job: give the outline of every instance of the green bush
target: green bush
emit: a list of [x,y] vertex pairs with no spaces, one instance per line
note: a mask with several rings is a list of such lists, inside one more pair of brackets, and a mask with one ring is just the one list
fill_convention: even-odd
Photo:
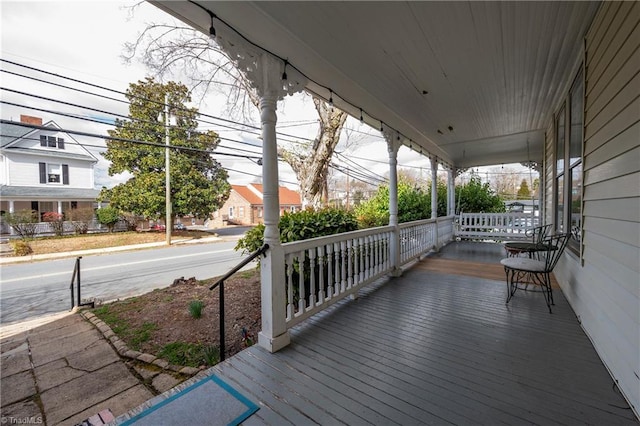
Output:
[[109,206],[101,208],[96,211],[96,216],[99,223],[104,225],[108,227],[109,232],[113,232],[114,227],[120,219],[120,215],[119,210],[113,207]]
[[[354,214],[345,210],[333,208],[318,209],[320,210],[309,209],[291,213],[286,212],[280,219],[279,229],[281,242],[285,243],[341,233],[353,231],[358,229],[357,219]],[[246,232],[244,237],[239,240],[234,250],[241,250],[246,254],[252,253],[260,248],[264,243],[264,225],[260,224]]]
[[11,243],[14,253],[17,256],[25,256],[29,255],[33,253],[33,251],[29,244],[26,241],[22,240],[15,240],[11,242]]

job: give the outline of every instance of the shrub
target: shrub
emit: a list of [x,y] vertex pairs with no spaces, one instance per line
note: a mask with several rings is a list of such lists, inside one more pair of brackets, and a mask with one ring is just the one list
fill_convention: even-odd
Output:
[[74,209],[69,210],[65,213],[72,226],[74,229],[75,234],[87,234],[89,226],[94,216],[94,212],[93,208],[89,207],[84,208],[80,208]]
[[192,318],[197,319],[201,318],[202,314],[202,311],[204,307],[204,303],[200,300],[195,300],[190,302],[189,307],[189,312]]
[[45,212],[43,215],[43,221],[47,223],[53,233],[57,236],[62,236],[64,232],[64,218],[62,214],[55,212]]
[[[292,213],[286,212],[280,219],[279,229],[281,242],[285,243],[341,233],[353,231],[358,228],[357,221],[355,217],[352,213],[345,210],[333,208],[327,208],[318,210],[309,209]],[[234,250],[241,250],[246,254],[253,252],[261,247],[264,243],[264,225],[260,224],[246,232],[244,237],[239,240]]]
[[25,256],[29,255],[33,253],[33,251],[29,244],[26,241],[22,240],[15,240],[11,242],[11,243],[14,253],[17,256]]
[[120,215],[118,210],[113,207],[109,206],[107,207],[101,208],[96,211],[96,216],[99,223],[108,227],[109,232],[113,232],[114,227],[120,219]]
[[121,215],[121,218],[125,223],[128,231],[135,231],[137,228],[138,223],[142,220],[142,216],[134,214],[135,213],[126,212]]
[[33,239],[37,231],[37,225],[39,221],[38,212],[34,210],[20,210],[14,213],[7,213],[5,216],[5,220],[22,239]]

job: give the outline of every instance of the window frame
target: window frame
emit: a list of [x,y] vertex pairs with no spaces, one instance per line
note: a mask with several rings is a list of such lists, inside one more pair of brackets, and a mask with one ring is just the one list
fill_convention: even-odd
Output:
[[[584,179],[583,159],[584,153],[584,95],[585,91],[584,70],[584,65],[580,64],[554,119],[555,140],[554,145],[554,183],[553,187],[554,207],[554,229],[558,232],[571,232],[572,236],[567,246],[568,251],[581,258],[583,247],[582,241],[583,225],[583,205],[584,187],[582,183]],[[574,104],[580,104],[580,111],[574,111]],[[579,145],[579,154],[571,150]],[[574,204],[577,200],[579,204],[577,212]],[[576,141],[575,136],[578,135],[578,144],[572,143]],[[575,187],[577,181],[579,181],[577,193]],[[561,119],[565,124],[561,127]],[[573,161],[570,154],[574,154]],[[573,125],[574,120],[578,126]],[[574,130],[575,126],[580,131]]]

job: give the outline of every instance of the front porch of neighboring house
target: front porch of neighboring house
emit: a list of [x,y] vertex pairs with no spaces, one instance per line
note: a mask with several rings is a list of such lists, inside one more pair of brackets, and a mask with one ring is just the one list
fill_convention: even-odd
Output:
[[[346,298],[316,316],[291,328],[291,345],[273,354],[256,344],[205,372],[207,376],[216,375],[261,408],[245,421],[244,425],[369,424],[637,424],[633,413],[617,389],[559,288],[555,287],[554,313],[549,315],[541,293],[519,291],[509,304],[505,304],[506,290],[503,271],[498,261],[505,256],[501,243],[453,242],[414,265],[399,278],[381,279],[360,290],[356,300]],[[159,397],[165,399],[205,377],[200,376]]]

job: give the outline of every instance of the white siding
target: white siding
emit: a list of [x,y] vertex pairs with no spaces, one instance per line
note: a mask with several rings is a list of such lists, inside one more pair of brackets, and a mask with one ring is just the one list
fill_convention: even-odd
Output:
[[[608,3],[602,5],[587,35],[586,45],[584,175],[584,243],[583,264],[569,252],[556,269],[556,275],[564,292],[599,354],[638,416],[640,409],[640,123],[640,85],[638,77],[640,70],[640,2]],[[551,197],[551,189],[548,185],[544,188]]]
[[[9,180],[7,184],[14,186],[41,186],[39,179],[39,162],[62,164],[67,164],[69,167],[69,185],[64,185],[64,187],[71,188],[79,188],[92,189],[94,184],[93,169],[93,164],[84,161],[78,160],[50,157],[12,153],[12,155],[4,157],[7,163]],[[63,186],[62,184],[45,184],[48,185],[58,185]]]

